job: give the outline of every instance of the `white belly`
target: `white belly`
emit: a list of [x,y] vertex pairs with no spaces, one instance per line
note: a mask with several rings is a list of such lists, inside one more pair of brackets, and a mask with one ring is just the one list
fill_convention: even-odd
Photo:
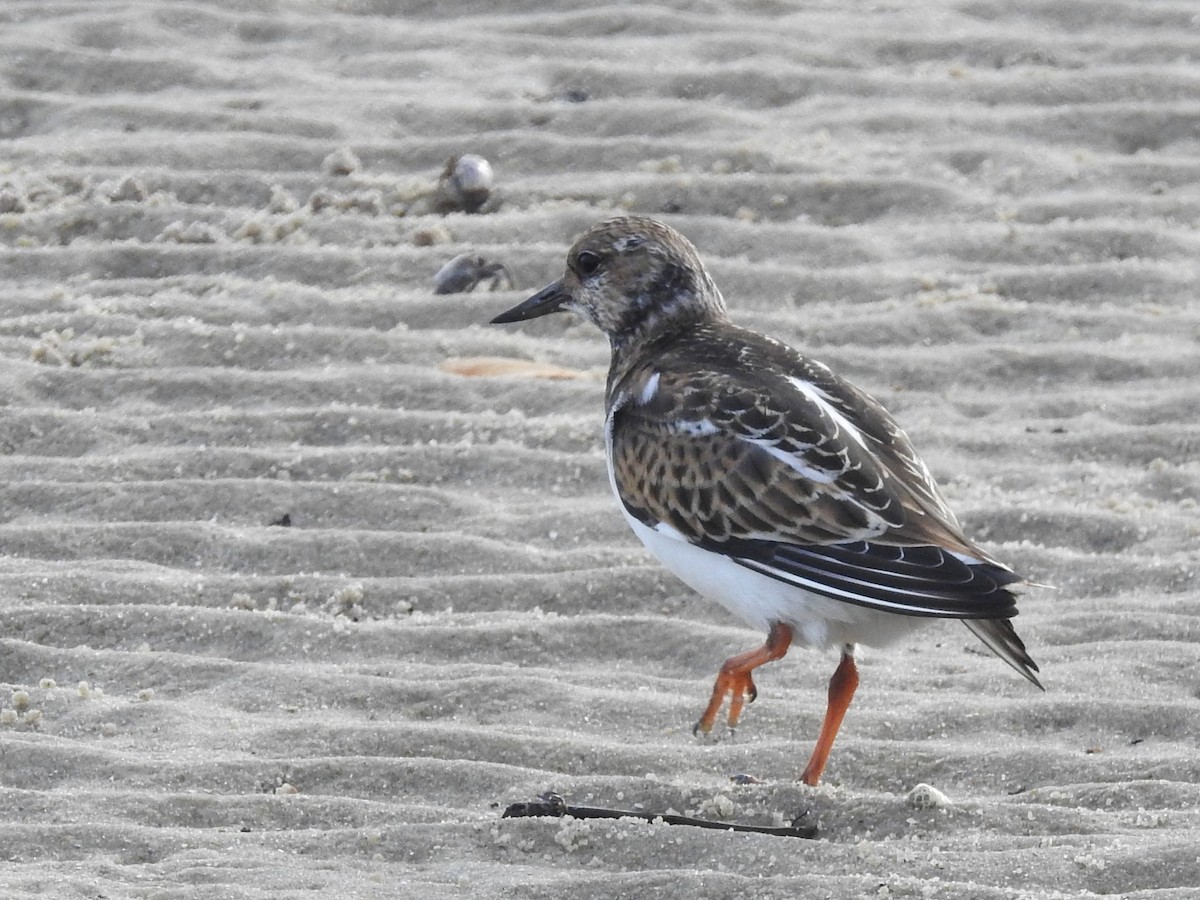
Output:
[[637,537],[666,568],[699,594],[715,601],[752,626],[766,633],[775,621],[793,626],[795,642],[822,649],[839,648],[848,643],[880,647],[902,638],[921,624],[920,618],[899,615],[821,596],[746,568],[726,557],[699,548],[680,537],[648,527],[628,514],[621,506],[626,518]]
[[668,526],[648,527],[630,515],[621,501],[612,464],[611,432],[614,415],[629,399],[622,396],[612,404],[605,426],[606,457],[610,484],[618,504],[635,534],[663,566],[704,597],[714,600],[736,616],[762,632],[768,632],[772,624],[778,622],[793,626],[793,642],[820,649],[840,648],[853,644],[881,647],[904,637],[921,624],[921,618],[900,615],[822,596],[749,569],[724,556],[696,547]]

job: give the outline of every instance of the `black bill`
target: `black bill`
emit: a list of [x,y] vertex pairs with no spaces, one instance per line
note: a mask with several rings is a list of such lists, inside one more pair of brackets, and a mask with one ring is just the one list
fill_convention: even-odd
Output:
[[570,300],[570,296],[563,288],[561,281],[555,281],[514,307],[498,315],[491,320],[491,324],[504,324],[528,320],[563,310],[563,305]]

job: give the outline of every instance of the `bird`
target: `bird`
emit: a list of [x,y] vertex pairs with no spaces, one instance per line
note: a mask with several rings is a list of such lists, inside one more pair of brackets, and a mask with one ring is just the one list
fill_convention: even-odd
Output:
[[728,700],[727,729],[736,729],[746,703],[756,698],[755,669],[784,657],[793,644],[841,654],[828,686],[825,715],[801,782],[819,785],[840,727],[859,684],[856,648],[891,645],[931,619],[958,619],[996,655],[1041,690],[1037,666],[1011,624],[1018,610],[1013,588],[1029,582],[969,539],[907,435],[880,403],[846,379],[784,343],[735,324],[693,244],[675,229],[653,218],[632,215],[603,220],[580,235],[568,252],[564,275],[490,321],[495,325],[521,322],[557,312],[571,312],[600,328],[610,342],[604,434],[609,482],[628,525],[653,556],[688,586],[767,635],[763,645],[728,658],[720,668],[708,703],[692,732],[709,735]]

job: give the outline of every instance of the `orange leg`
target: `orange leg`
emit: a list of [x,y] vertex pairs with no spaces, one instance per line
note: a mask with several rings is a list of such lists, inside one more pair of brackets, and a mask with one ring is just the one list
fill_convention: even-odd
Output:
[[825,767],[835,739],[859,683],[859,678],[852,651],[854,646],[848,645],[844,651],[839,664],[829,683],[827,708],[823,724],[811,757],[801,777],[802,782],[810,786],[817,786]]
[[757,692],[751,674],[754,669],[764,664],[783,658],[786,654],[794,636],[790,625],[774,623],[763,646],[729,658],[723,665],[716,679],[710,701],[700,719],[693,728],[693,734],[710,733],[727,695],[730,699],[727,721],[730,731],[735,729],[746,701],[754,701]]

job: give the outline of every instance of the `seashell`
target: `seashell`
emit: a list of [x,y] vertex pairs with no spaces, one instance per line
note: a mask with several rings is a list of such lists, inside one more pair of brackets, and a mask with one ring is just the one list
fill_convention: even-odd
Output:
[[343,176],[350,175],[362,169],[362,163],[355,153],[348,147],[341,147],[325,157],[322,163],[322,169],[325,174]]
[[472,213],[480,211],[490,198],[494,182],[494,174],[490,163],[484,157],[474,154],[464,154],[457,157],[451,157],[447,162],[438,184],[438,203],[440,211],[461,211]]

